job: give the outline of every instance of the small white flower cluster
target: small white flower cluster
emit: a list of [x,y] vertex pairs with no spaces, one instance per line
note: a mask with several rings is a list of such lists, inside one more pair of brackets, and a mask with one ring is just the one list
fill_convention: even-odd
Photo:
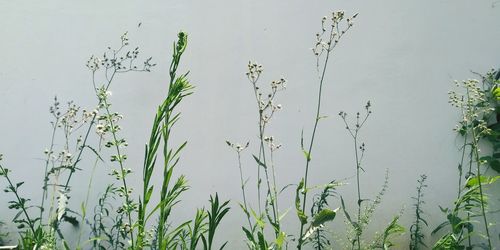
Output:
[[485,91],[479,86],[479,81],[475,79],[470,79],[462,81],[454,81],[456,87],[463,89],[463,93],[455,91],[449,91],[449,103],[453,106],[462,110],[462,120],[455,126],[454,130],[465,134],[469,129],[473,129],[473,132],[477,139],[484,135],[490,134],[491,130],[488,126],[487,121],[485,121],[485,117],[489,117],[494,110],[487,100]]
[[103,64],[102,60],[97,57],[96,58],[93,54],[89,59],[86,64],[87,68],[93,72],[97,71],[102,64]]
[[[115,113],[101,115],[97,117],[96,132],[99,136],[105,136],[107,132],[110,132],[115,133],[121,130],[121,126],[117,125],[118,122],[122,119],[123,119],[123,116],[115,112]],[[113,142],[112,146],[113,145],[117,143],[124,145],[126,144],[124,139],[123,139],[118,142]]]
[[96,109],[91,110],[93,111],[88,111],[85,109],[82,110],[83,114],[83,118],[88,121],[89,120],[96,116],[97,116],[99,111]]
[[255,62],[252,62],[250,60],[247,66],[248,70],[246,74],[249,80],[254,83],[257,81],[263,71],[263,66]]
[[[70,149],[66,148],[61,151],[56,154],[55,154],[53,150],[46,149],[44,150],[44,154],[48,157],[47,159],[53,162],[54,165],[58,165],[54,163],[58,163],[61,167],[71,167],[73,164],[73,154],[68,150]],[[61,169],[59,168],[54,168],[51,172],[55,172],[56,169]]]
[[132,173],[132,169],[130,168],[126,169],[125,169],[122,171],[114,169],[112,171],[109,175],[110,175],[116,178],[116,180],[121,180],[128,174]]
[[108,98],[112,96],[112,92],[108,90],[103,86],[96,90],[96,94],[98,98],[99,102],[99,103],[98,107],[101,109],[105,109],[110,107],[111,106],[108,102]]
[[106,70],[106,78],[109,70],[110,74],[119,73],[123,73],[129,71],[150,71],[151,67],[155,66],[156,64],[151,63],[152,59],[151,56],[143,62],[142,68],[138,67],[134,62],[138,57],[139,51],[139,47],[135,47],[135,48],[124,53],[122,50],[129,45],[128,33],[126,31],[121,37],[121,46],[117,49],[113,49],[110,47],[108,47],[108,51],[103,54],[102,59],[92,55],[86,64],[87,68],[94,73],[101,67],[104,67]]
[[83,110],[80,113],[80,107],[76,105],[71,101],[67,103],[68,106],[66,111],[61,111],[60,104],[57,99],[58,98],[54,98],[54,104],[50,108],[50,113],[55,117],[55,121],[51,122],[53,126],[58,128],[62,128],[65,134],[68,136],[78,129],[83,125],[93,118],[97,111],[98,110],[94,110],[90,112]]
[[[345,19],[345,24],[341,24],[345,16],[344,11],[336,11],[331,14],[329,19],[326,15],[322,19],[322,27],[321,32],[316,34],[316,41],[315,45],[312,49],[314,55],[318,57],[322,55],[325,51],[329,52],[336,46],[340,39],[354,24],[353,20],[357,17],[357,14],[354,15]],[[329,34],[327,34],[327,26],[330,26]],[[325,34],[328,36],[325,39]],[[326,23],[329,22],[329,24]]]
[[274,90],[281,90],[286,88],[286,80],[283,78],[278,79],[280,80],[275,80],[271,82],[271,88]]
[[75,125],[79,123],[79,120],[77,119],[77,115],[80,109],[80,108],[71,101],[69,102],[68,103],[68,110],[63,114],[61,118],[61,124],[60,122],[59,126],[66,126],[70,128],[70,129],[74,127]]
[[239,153],[246,149],[247,147],[248,149],[249,143],[248,141],[245,145],[231,143],[231,142],[226,140],[226,144],[230,147],[234,149],[237,153]]
[[123,45],[128,45],[129,38],[128,37],[128,32],[126,32],[120,37]]
[[275,103],[274,99],[276,96],[277,91],[284,90],[286,87],[286,81],[283,77],[278,80],[272,81],[270,85],[271,87],[271,92],[265,95],[261,91],[259,86],[257,86],[257,82],[260,76],[263,71],[262,65],[250,61],[248,64],[248,71],[246,74],[249,80],[253,86],[256,99],[259,108],[260,120],[261,126],[265,126],[273,116],[275,112],[282,109],[282,105]]
[[277,150],[282,147],[282,144],[276,143],[275,144],[275,140],[274,136],[265,136],[264,138],[264,142],[266,142],[271,152],[273,152]]
[[[362,117],[360,112],[357,112],[355,122],[354,120],[350,126],[350,124],[347,120],[348,113],[344,112],[345,111],[340,111],[338,115],[340,116],[346,126],[345,128],[349,131],[352,136],[359,131],[364,124],[368,118],[372,113],[371,108],[371,103],[372,102],[368,101],[367,102],[364,108],[365,108],[365,112],[364,117]],[[364,151],[364,143],[363,146],[360,150]]]

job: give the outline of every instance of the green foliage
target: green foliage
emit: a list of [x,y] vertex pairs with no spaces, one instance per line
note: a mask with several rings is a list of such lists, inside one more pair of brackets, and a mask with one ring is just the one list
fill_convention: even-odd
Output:
[[[101,59],[93,56],[86,63],[92,74],[92,81],[98,102],[97,109],[91,112],[83,111],[82,121],[75,118],[80,108],[70,102],[67,111],[62,111],[56,97],[50,110],[55,119],[52,123],[53,130],[50,148],[45,151],[46,156],[42,204],[36,207],[30,204],[30,199],[22,197],[21,191],[24,182],[14,182],[9,175],[10,170],[0,165],[0,174],[7,182],[6,192],[12,194],[15,199],[9,202],[9,209],[18,210],[12,221],[18,225],[20,236],[20,246],[24,249],[80,249],[88,243],[92,249],[174,249],[178,247],[182,249],[197,249],[201,241],[206,249],[212,249],[214,237],[220,223],[229,210],[228,201],[220,202],[217,194],[210,198],[211,210],[198,209],[193,221],[189,220],[181,223],[176,227],[172,227],[169,217],[175,205],[179,203],[181,194],[188,189],[186,177],[181,176],[172,181],[173,171],[180,160],[180,153],[187,143],[174,147],[169,144],[173,127],[180,117],[180,113],[176,112],[176,108],[184,98],[192,93],[192,86],[187,78],[187,73],[178,75],[177,70],[181,57],[187,46],[187,33],[180,32],[177,41],[174,45],[167,96],[158,108],[154,121],[149,141],[146,145],[143,173],[143,192],[138,201],[132,198],[133,194],[127,182],[127,178],[133,171],[125,168],[126,155],[124,150],[127,145],[126,140],[118,135],[120,128],[118,122],[123,116],[111,111],[109,87],[117,74],[133,71],[149,71],[154,65],[149,57],[144,63],[143,68],[136,67],[134,62],[139,52],[137,48],[127,52],[123,50],[129,45],[126,32],[121,38],[121,46],[117,49],[108,48]],[[81,216],[70,208],[70,181],[74,175],[86,149],[95,157],[85,201],[81,203]],[[86,216],[94,172],[98,164],[106,161],[101,155],[104,147],[114,150],[108,160],[119,167],[110,173],[120,184],[109,184],[101,195],[90,219]],[[89,225],[91,231],[89,240],[81,245],[79,238],[76,246],[70,246],[66,241],[60,227],[61,222],[67,222],[76,227],[81,223],[75,216],[81,217],[81,221]],[[159,152],[163,155],[162,170],[163,178],[161,187],[156,190],[150,180],[154,174]],[[85,125],[89,126],[83,136],[76,137],[76,152],[70,152],[71,135],[79,128]],[[55,157],[56,134],[60,129],[63,133],[65,141],[62,152]],[[90,132],[95,127],[99,142],[96,148],[86,143]],[[100,68],[105,68],[103,73],[104,83],[98,87],[97,73]],[[151,199],[158,192],[159,203],[149,207]],[[38,207],[40,211],[39,216],[33,216],[29,211]],[[157,218],[156,225],[149,229],[152,224],[147,222],[153,217]],[[51,197],[50,207],[46,207],[45,199],[50,193]],[[119,200],[123,201],[118,207],[114,204]],[[137,221],[132,218],[137,212]],[[48,186],[55,188],[49,192]],[[57,183],[61,179],[65,180],[61,183]]]
[[8,240],[9,233],[4,231],[3,226],[4,228],[5,223],[1,221],[0,222],[0,246],[7,244]]
[[446,214],[447,221],[444,222],[437,226],[432,232],[433,235],[447,228],[451,229],[443,235],[433,247],[433,249],[451,249],[448,247],[455,247],[453,249],[463,249],[473,247],[489,247],[482,244],[471,244],[469,240],[475,233],[476,235],[474,224],[478,222],[473,218],[478,217],[482,217],[482,208],[485,204],[486,197],[485,193],[481,193],[480,186],[489,185],[497,181],[500,177],[488,177],[482,176],[481,178],[475,177],[471,177],[468,179],[462,192],[458,199],[454,202],[455,206],[451,209],[447,208],[441,208],[442,212]]
[[327,235],[328,232],[324,229],[324,223],[329,220],[325,220],[321,223],[313,223],[319,218],[326,216],[325,219],[334,220],[337,210],[332,210],[328,208],[328,198],[335,195],[335,188],[340,184],[334,181],[332,181],[325,186],[320,194],[316,194],[313,199],[313,204],[311,208],[311,215],[313,218],[310,228],[306,231],[306,235],[303,236],[309,239],[315,249],[325,249],[329,246],[331,246],[331,243]]
[[[381,203],[383,195],[386,193],[388,186],[388,169],[386,172],[384,183],[382,188],[373,200],[363,198],[361,188],[360,175],[366,171],[363,167],[363,160],[366,148],[365,143],[360,141],[359,135],[361,130],[372,113],[371,108],[371,103],[369,100],[365,106],[365,111],[363,115],[359,112],[356,113],[356,117],[352,123],[348,121],[348,114],[343,111],[339,112],[339,115],[343,121],[347,130],[353,141],[355,157],[356,183],[357,191],[357,209],[356,218],[352,218],[346,208],[343,198],[341,197],[342,210],[350,228],[347,232],[347,238],[351,246],[351,249],[362,249],[362,238],[365,228],[370,222],[377,206]],[[400,226],[395,222],[399,219],[399,215],[389,226],[390,230],[386,230],[383,235],[388,234],[387,237],[383,237],[374,241],[371,247],[380,248],[385,248],[392,244],[388,240],[388,236],[399,232]],[[396,228],[399,229],[394,232],[392,230]]]
[[304,134],[302,130],[301,135],[301,148],[305,158],[304,174],[300,181],[303,182],[304,189],[302,193],[301,208],[296,207],[299,214],[300,226],[300,231],[298,236],[297,247],[300,250],[305,243],[303,235],[305,235],[304,228],[306,222],[301,214],[306,210],[307,204],[308,185],[309,169],[312,159],[313,148],[319,121],[325,117],[321,115],[321,104],[323,95],[322,91],[328,64],[330,58],[331,52],[335,49],[339,42],[347,32],[353,25],[353,21],[357,16],[358,14],[348,17],[345,16],[344,11],[334,11],[329,19],[325,16],[322,20],[321,31],[316,34],[316,43],[312,50],[316,58],[316,70],[318,74],[318,89],[316,110],[314,118],[314,124],[307,147],[304,146]]
[[[462,158],[459,164],[459,176],[458,195],[454,210],[442,209],[447,215],[448,221],[440,225],[435,231],[441,228],[448,223],[451,225],[451,232],[445,235],[440,242],[461,245],[463,240],[467,240],[467,248],[472,248],[473,244],[471,238],[474,232],[474,228],[470,219],[475,216],[480,216],[483,223],[487,249],[491,249],[492,245],[491,238],[486,210],[487,203],[486,201],[487,197],[483,190],[484,171],[483,166],[488,163],[491,165],[491,156],[489,162],[482,157],[480,152],[483,145],[484,138],[489,138],[494,142],[498,142],[498,138],[495,134],[494,130],[488,124],[492,117],[495,108],[491,108],[491,91],[484,90],[488,84],[484,84],[487,80],[483,80],[483,86],[481,87],[478,80],[471,79],[460,82],[456,81],[455,82],[459,90],[449,92],[449,97],[451,105],[459,109],[462,116],[455,129],[464,139],[462,150]],[[468,161],[468,168],[463,175],[463,167],[466,161]],[[466,183],[462,187],[462,177],[466,177]],[[466,228],[467,234],[462,233]],[[494,74],[490,72],[490,78]],[[471,182],[475,182],[474,186]]]
[[388,183],[389,175],[387,169],[385,176],[384,182],[381,189],[373,200],[367,199],[362,200],[362,204],[366,204],[360,207],[360,214],[359,218],[352,218],[347,209],[344,200],[341,195],[341,207],[348,226],[351,226],[347,231],[347,236],[351,249],[363,249],[367,248],[372,249],[376,249],[393,246],[390,240],[390,237],[397,235],[401,235],[406,229],[397,223],[400,217],[400,215],[395,216],[393,220],[384,230],[383,234],[375,235],[372,243],[366,246],[363,245],[363,234],[366,228],[371,221],[376,208],[381,204],[383,196],[384,196],[388,188]]
[[[211,209],[207,212],[208,216],[208,236],[203,235],[202,233],[201,238],[203,243],[204,249],[208,250],[212,250],[213,241],[216,231],[223,217],[228,213],[230,208],[228,206],[229,201],[226,201],[221,204],[219,202],[218,195],[216,194],[214,199],[211,195],[210,199]],[[227,243],[227,240],[219,249],[223,249]]]
[[398,221],[400,217],[400,215],[396,215],[393,219],[389,224],[384,230],[384,232],[377,237],[375,239],[369,247],[368,245],[368,249],[380,249],[387,250],[394,246],[395,246],[391,241],[392,237],[396,236],[401,235],[406,231],[404,227],[398,224]]
[[106,188],[103,194],[98,198],[98,203],[93,210],[94,214],[92,220],[87,222],[91,228],[91,232],[90,236],[93,249],[122,249],[126,247],[124,241],[126,238],[126,234],[121,228],[124,218],[124,213],[114,213],[113,201],[115,201],[118,194],[116,188],[111,184],[106,187]]
[[490,133],[483,135],[485,140],[491,145],[492,150],[490,154],[482,157],[481,160],[498,173],[500,173],[500,70],[495,71],[491,70],[484,75],[479,75],[482,80],[482,86],[481,90],[484,94],[484,101],[477,104],[478,107],[490,107],[492,112],[485,112],[482,119],[489,122]]
[[[304,244],[311,241],[313,233],[320,240],[321,247],[326,243],[322,228],[326,222],[334,219],[336,212],[326,207],[326,199],[333,185],[327,189],[321,198],[313,203],[312,207],[311,222],[306,214],[307,202],[307,194],[314,189],[308,186],[308,176],[315,136],[319,120],[324,117],[320,115],[320,110],[323,84],[330,54],[337,45],[339,41],[352,26],[352,21],[357,15],[346,17],[343,11],[333,12],[329,21],[326,16],[322,20],[321,32],[317,33],[316,44],[313,51],[317,61],[317,66],[319,90],[317,98],[317,110],[314,120],[314,127],[306,150],[304,143],[304,137],[302,132],[301,147],[306,159],[305,172],[296,189],[294,207],[300,223],[300,232],[296,235],[289,235],[281,228],[281,221],[287,212],[281,213],[278,204],[279,195],[277,191],[276,172],[273,157],[274,152],[281,147],[272,136],[267,135],[267,129],[270,121],[274,114],[282,108],[280,104],[276,104],[277,92],[285,88],[286,80],[282,78],[271,82],[271,89],[268,93],[262,92],[262,87],[257,85],[263,71],[263,66],[253,62],[249,62],[246,75],[252,85],[257,104],[259,119],[259,145],[258,154],[253,155],[257,168],[257,212],[250,208],[250,204],[247,203],[244,177],[241,169],[240,152],[249,145],[243,146],[226,141],[226,143],[238,153],[238,158],[243,199],[243,203],[240,205],[248,221],[248,227],[242,227],[247,240],[247,246],[251,249],[281,249],[287,246],[290,239],[296,241],[297,248],[301,249]],[[274,240],[267,240],[264,230],[269,223],[274,236]],[[265,185],[265,198],[262,197],[261,183]],[[305,228],[308,223],[309,227]]]
[[423,217],[424,212],[422,208],[423,204],[425,204],[424,199],[423,201],[424,194],[423,190],[428,186],[425,183],[427,176],[423,173],[418,181],[417,192],[416,197],[412,197],[415,202],[413,206],[415,210],[415,220],[410,227],[410,250],[417,250],[422,248],[419,246],[427,247],[424,241],[425,236],[422,231],[424,226],[428,226],[427,221]]

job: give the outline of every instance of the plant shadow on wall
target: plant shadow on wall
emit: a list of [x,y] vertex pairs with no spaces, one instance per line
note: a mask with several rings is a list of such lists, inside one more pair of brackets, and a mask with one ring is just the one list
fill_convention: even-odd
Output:
[[[166,98],[159,106],[154,118],[149,140],[145,147],[144,164],[142,170],[142,191],[136,195],[127,181],[130,175],[137,171],[127,167],[126,140],[120,136],[120,128],[119,121],[124,117],[112,111],[110,86],[117,76],[129,72],[149,72],[154,65],[149,57],[140,66],[136,63],[139,53],[139,47],[127,51],[129,44],[126,32],[121,38],[121,45],[116,49],[108,48],[101,58],[92,56],[87,63],[92,75],[92,83],[98,102],[97,107],[91,111],[82,110],[72,102],[68,103],[67,109],[63,109],[56,97],[50,111],[53,116],[51,142],[49,148],[44,152],[46,156],[42,199],[40,205],[32,204],[29,198],[24,198],[22,188],[24,182],[15,182],[10,175],[10,170],[0,165],[0,173],[8,183],[5,192],[11,193],[14,198],[9,204],[9,208],[18,211],[13,220],[19,230],[19,249],[81,249],[85,248],[100,249],[195,249],[199,248],[208,249],[215,248],[214,243],[215,233],[222,219],[229,212],[228,201],[221,202],[217,194],[209,199],[210,209],[201,208],[197,210],[193,219],[182,222],[176,226],[171,220],[171,213],[188,187],[186,178],[182,175],[175,179],[173,173],[179,161],[181,152],[187,143],[176,146],[170,143],[172,129],[181,116],[176,109],[183,99],[191,94],[193,88],[187,77],[187,73],[179,74],[177,72],[181,57],[187,46],[187,33],[179,32],[178,41],[173,44],[173,55],[169,70],[170,79]],[[97,168],[100,164],[108,167],[109,174],[116,179],[116,183],[110,183],[100,195],[92,217],[88,215],[89,200],[92,195],[92,184]],[[80,204],[80,211],[76,210],[71,198],[73,176],[84,170],[91,172],[85,200]],[[89,226],[91,234],[83,237],[81,229],[77,242],[71,243],[66,240],[67,233],[62,230],[63,223],[69,223],[75,227]],[[151,181],[152,174],[161,174],[163,178],[160,186],[155,186]],[[83,157],[93,158],[90,170],[87,166],[81,166]],[[94,128],[97,136],[97,146],[90,143]],[[151,198],[156,195],[160,202],[151,204]],[[60,136],[64,139],[62,143],[55,143]],[[105,159],[104,154],[111,154],[110,159]],[[62,148],[55,147],[62,144]]]
[[[174,43],[166,97],[157,108],[145,149],[142,169],[132,168],[127,161],[127,140],[121,136],[120,122],[124,117],[112,110],[111,86],[118,76],[132,72],[150,72],[155,65],[150,57],[138,64],[139,48],[130,49],[126,32],[117,49],[110,48],[100,57],[92,56],[87,63],[97,103],[94,109],[82,109],[70,101],[64,108],[56,97],[50,110],[53,120],[49,147],[45,151],[42,197],[39,205],[24,196],[23,181],[16,182],[10,174],[11,170],[0,164],[0,174],[7,183],[5,190],[12,198],[7,205],[17,212],[12,220],[18,229],[18,249],[224,249],[228,241],[216,246],[215,235],[223,218],[229,211],[229,201],[220,201],[217,193],[209,198],[209,207],[195,210],[193,218],[174,223],[173,214],[183,195],[189,188],[186,177],[174,175],[187,142],[175,146],[172,141],[175,125],[180,118],[179,105],[194,89],[188,78],[188,73],[178,73],[178,68],[187,44],[187,34],[181,31]],[[258,137],[256,151],[250,157],[255,169],[256,180],[249,179],[242,156],[255,144],[249,142],[242,144],[225,141],[236,152],[242,200],[239,204],[245,220],[242,233],[248,248],[261,250],[303,248],[326,249],[373,249],[406,248],[395,244],[394,238],[403,234],[407,230],[399,223],[403,210],[374,235],[368,235],[366,228],[372,221],[374,213],[388,189],[388,170],[379,193],[373,198],[366,197],[366,187],[359,178],[370,170],[363,161],[367,147],[361,139],[361,132],[372,113],[370,101],[353,117],[342,111],[339,115],[352,141],[356,197],[352,203],[336,189],[346,183],[335,179],[325,184],[315,184],[309,177],[310,168],[314,167],[313,152],[320,122],[324,117],[321,108],[325,78],[334,50],[353,25],[356,14],[348,18],[343,11],[335,11],[328,17],[323,17],[312,51],[316,59],[318,89],[312,131],[301,133],[300,146],[304,155],[303,174],[294,185],[278,186],[279,169],[274,159],[282,146],[274,136],[270,135],[271,122],[275,114],[283,108],[278,102],[279,94],[285,89],[287,82],[284,78],[272,81],[268,90],[260,84],[263,72],[262,65],[249,61],[247,75],[255,99]],[[459,109],[462,118],[456,129],[463,140],[458,172],[457,198],[451,208],[441,208],[447,219],[431,233],[441,236],[432,249],[494,249],[493,236],[489,229],[493,225],[488,207],[486,189],[500,177],[485,173],[489,168],[498,171],[500,164],[500,118],[500,71],[491,71],[482,77],[482,87],[476,79],[457,83],[463,92],[450,91],[450,103]],[[409,226],[409,249],[426,249],[425,234],[427,226],[424,197],[427,175],[421,175],[417,182],[417,191],[414,197],[414,222]],[[76,203],[72,197],[72,181],[85,170],[90,175],[84,200]],[[100,166],[113,178],[103,190],[94,191],[93,182]],[[285,228],[283,222],[290,210],[295,210],[298,228]],[[142,181],[138,191],[133,190],[128,180],[139,171]],[[345,226],[344,232],[331,226],[340,210]],[[74,242],[68,240],[67,224],[80,230]],[[481,153],[482,141],[491,143],[492,154]],[[294,197],[287,203],[281,200],[283,192],[291,192]],[[6,244],[7,235],[0,230],[0,245]],[[257,197],[248,197],[248,188],[255,188]],[[162,177],[160,183],[153,183],[154,174]],[[90,197],[97,197],[95,207]]]

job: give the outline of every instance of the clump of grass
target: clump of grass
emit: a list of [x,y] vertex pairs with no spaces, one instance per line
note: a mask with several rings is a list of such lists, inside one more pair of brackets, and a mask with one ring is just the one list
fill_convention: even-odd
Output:
[[417,189],[417,193],[416,197],[411,197],[415,201],[414,205],[415,212],[415,220],[410,227],[410,250],[417,250],[422,248],[420,246],[427,247],[424,242],[425,236],[423,232],[423,227],[428,225],[427,221],[423,217],[424,212],[422,206],[426,203],[423,199],[424,195],[424,190],[427,186],[425,183],[427,176],[423,173],[418,181]]

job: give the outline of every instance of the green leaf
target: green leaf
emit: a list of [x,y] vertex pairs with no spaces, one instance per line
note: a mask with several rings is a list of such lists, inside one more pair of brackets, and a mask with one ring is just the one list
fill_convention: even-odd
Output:
[[266,250],[268,249],[268,245],[262,233],[260,232],[258,232],[258,243],[261,250]]
[[357,228],[357,223],[353,221],[352,220],[350,216],[345,207],[345,204],[342,196],[340,196],[341,200],[341,204],[342,210],[343,211],[346,218],[351,225],[355,228]]
[[311,161],[311,156],[309,152],[303,149],[303,153],[306,158],[307,161]]
[[266,170],[267,168],[267,166],[262,162],[254,155],[252,155],[255,160],[258,164],[259,165],[265,168]]
[[256,243],[253,235],[249,230],[244,227],[242,227],[243,232],[244,231],[247,238],[250,242],[255,243]]
[[481,176],[480,178],[476,177],[469,178],[469,179],[466,184],[467,187],[471,188],[479,185],[479,182],[481,182],[481,184],[486,185],[491,184],[497,181],[500,177],[500,176],[488,177],[490,176]]
[[262,219],[259,215],[258,217],[256,213],[253,209],[251,209],[251,213],[254,218],[256,221],[256,222],[260,228],[264,228],[265,226],[265,221],[263,220]]
[[302,192],[303,187],[304,189],[304,179],[302,179],[297,187],[296,192],[296,196],[295,205],[298,218],[302,225],[308,224],[307,223],[307,219],[308,219],[304,212],[300,207],[301,206],[300,195]]
[[492,169],[496,171],[496,172],[500,172],[500,161],[495,159],[496,160],[493,160],[489,162],[488,163]]
[[304,241],[312,235],[318,230],[323,227],[325,222],[331,221],[335,218],[337,209],[336,210],[332,210],[328,208],[325,208],[315,215],[311,224],[308,229],[302,237],[301,236],[302,241]]
[[144,202],[146,205],[149,201],[153,192],[154,186],[155,185],[153,185],[149,187],[145,197],[144,198]]
[[329,221],[335,220],[334,219],[336,215],[336,211],[338,211],[338,209],[334,210],[328,209],[330,208],[325,208],[315,215],[311,224],[313,227],[317,227]]
[[278,249],[281,249],[285,240],[286,236],[285,232],[280,232],[275,242],[278,247]]
[[281,221],[287,214],[290,210],[290,208],[287,209],[287,210],[280,215],[279,216],[278,221]]

